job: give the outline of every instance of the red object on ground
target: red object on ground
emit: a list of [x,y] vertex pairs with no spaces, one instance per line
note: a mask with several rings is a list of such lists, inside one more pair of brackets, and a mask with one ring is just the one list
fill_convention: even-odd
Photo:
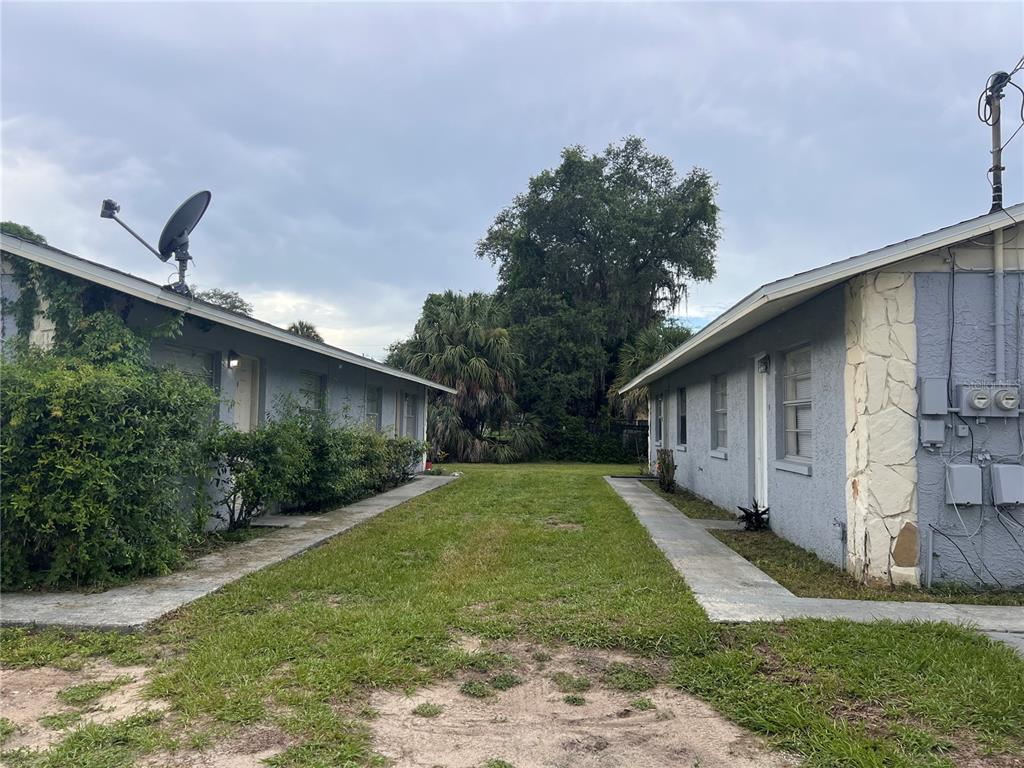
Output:
[[425,464],[425,470],[428,471],[432,469],[432,462],[430,461],[426,461]]

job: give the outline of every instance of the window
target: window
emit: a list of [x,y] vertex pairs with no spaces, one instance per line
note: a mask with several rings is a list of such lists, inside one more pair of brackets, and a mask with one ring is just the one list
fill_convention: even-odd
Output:
[[415,395],[403,393],[402,398],[402,412],[401,435],[407,437],[415,438],[417,435],[417,399]]
[[813,457],[812,442],[811,356],[810,347],[804,347],[785,354],[784,382],[785,454],[787,458],[795,458],[809,460]]
[[315,413],[322,412],[325,407],[325,381],[323,376],[311,371],[304,370],[300,372],[299,391],[299,405],[301,410],[307,413]]
[[686,398],[686,388],[679,388],[677,391],[677,444],[682,445],[686,445],[687,441]]
[[657,444],[662,444],[663,440],[664,417],[664,400],[663,396],[659,395],[655,397],[655,439]]
[[727,433],[728,399],[727,376],[723,374],[714,377],[712,381],[712,444],[715,449],[724,450],[728,445]]
[[382,428],[382,419],[383,391],[382,387],[367,387],[366,391],[365,414],[365,419],[367,424],[379,432]]

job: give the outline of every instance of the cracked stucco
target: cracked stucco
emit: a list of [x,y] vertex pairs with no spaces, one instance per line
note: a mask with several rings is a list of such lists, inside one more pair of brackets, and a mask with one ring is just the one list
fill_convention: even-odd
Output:
[[846,451],[847,570],[864,581],[918,585],[920,570],[915,556],[909,561],[906,553],[917,548],[917,364],[914,274],[882,271],[858,276],[848,282],[845,289],[846,335],[845,394],[847,438]]

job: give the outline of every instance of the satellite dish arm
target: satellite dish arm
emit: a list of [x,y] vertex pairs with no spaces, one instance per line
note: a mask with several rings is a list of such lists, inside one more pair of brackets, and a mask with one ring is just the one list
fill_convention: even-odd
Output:
[[113,219],[162,261],[168,260],[163,256],[116,215],[119,210],[119,205],[110,200],[104,200],[103,206],[101,210],[101,218],[108,218]]

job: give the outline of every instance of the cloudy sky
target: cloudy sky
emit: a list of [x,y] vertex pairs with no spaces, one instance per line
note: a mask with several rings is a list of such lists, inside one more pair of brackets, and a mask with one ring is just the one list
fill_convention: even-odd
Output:
[[[988,129],[975,117],[976,99],[990,72],[1011,68],[1024,50],[1024,4],[385,4],[5,4],[2,10],[2,217],[32,226],[60,248],[163,282],[169,270],[97,211],[105,196],[121,202],[123,218],[154,241],[173,207],[197,189],[212,189],[213,205],[192,240],[192,279],[201,286],[238,289],[269,322],[314,321],[329,342],[378,358],[389,342],[410,332],[426,293],[444,289],[491,290],[495,272],[472,253],[490,221],[542,169],[557,164],[560,148],[577,142],[597,151],[628,134],[639,134],[681,170],[703,165],[717,178],[724,223],[716,281],[694,287],[682,314],[698,326],[763,282],[924,232],[988,211]],[[1024,130],[1006,159],[1008,201],[1024,200]],[[1020,95],[1008,96],[1008,125],[1014,127]]]

